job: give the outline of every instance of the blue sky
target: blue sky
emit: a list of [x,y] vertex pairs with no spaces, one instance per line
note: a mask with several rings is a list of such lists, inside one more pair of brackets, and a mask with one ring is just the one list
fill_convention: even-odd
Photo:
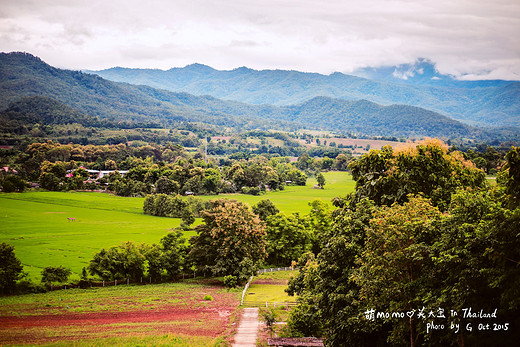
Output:
[[51,65],[71,69],[102,69],[114,66],[167,69],[197,62],[219,69],[231,69],[242,66],[258,69],[290,69],[328,74],[336,71],[348,73],[357,68],[395,65],[414,62],[417,58],[424,57],[434,61],[440,72],[470,79],[489,79],[494,78],[520,80],[520,1],[516,0],[443,0],[427,1],[419,0],[313,1],[309,0],[279,1],[268,0],[258,1],[210,1],[192,0],[188,1],[80,0],[0,0],[0,51],[25,51],[38,56]]

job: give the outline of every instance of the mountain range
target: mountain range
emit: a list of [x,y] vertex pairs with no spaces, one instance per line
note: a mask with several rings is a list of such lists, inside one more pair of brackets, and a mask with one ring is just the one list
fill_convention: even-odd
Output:
[[[37,57],[26,53],[0,53],[0,110],[4,119],[30,119],[34,121],[57,122],[74,119],[83,124],[96,124],[100,121],[108,122],[112,127],[116,124],[158,124],[162,126],[173,127],[188,123],[206,124],[223,130],[263,129],[296,130],[303,128],[328,130],[343,133],[372,136],[416,137],[425,136],[447,138],[476,138],[488,140],[496,137],[496,132],[481,129],[455,120],[430,110],[408,105],[383,105],[362,99],[349,100],[324,96],[312,96],[292,105],[249,104],[231,100],[223,100],[207,95],[198,96],[183,92],[174,92],[149,86],[110,81],[94,74],[55,68],[47,64]],[[299,92],[324,94],[312,89],[313,78],[332,78],[335,74],[328,76],[296,72],[278,71],[279,78],[269,81],[265,76],[264,91],[272,83],[273,89],[263,97],[269,99],[275,94],[276,87],[288,82],[287,73],[300,83],[302,74],[309,78],[308,87],[301,88]],[[192,65],[179,70],[189,72],[183,83],[197,80],[194,76],[217,70],[201,65]],[[336,73],[338,79],[362,80],[371,85],[383,85],[382,83]],[[255,75],[254,70],[243,68],[230,73],[239,75],[243,73]],[[518,129],[500,129],[501,134],[518,135]],[[55,118],[50,110],[59,110],[64,116]],[[260,89],[251,87],[251,95],[260,95]],[[215,82],[207,84],[209,89],[215,88]],[[225,90],[224,82],[220,89]],[[293,90],[286,86],[285,91]],[[241,88],[240,93],[247,94]],[[264,72],[266,77],[271,72]]]
[[98,71],[89,71],[109,80],[149,86],[176,92],[185,92],[196,95],[210,95],[217,98],[258,105],[265,104],[284,106],[302,103],[316,97],[322,96],[347,100],[367,100],[383,105],[403,104],[419,107],[442,114],[471,125],[490,126],[520,126],[520,81],[458,81],[451,76],[439,74],[433,63],[423,59],[412,65],[404,65],[374,69],[362,69],[355,72],[360,76],[347,75],[338,72],[328,75],[280,70],[255,70],[243,67],[228,71],[217,70],[201,64],[194,64],[181,68],[173,68],[169,70],[114,68]]

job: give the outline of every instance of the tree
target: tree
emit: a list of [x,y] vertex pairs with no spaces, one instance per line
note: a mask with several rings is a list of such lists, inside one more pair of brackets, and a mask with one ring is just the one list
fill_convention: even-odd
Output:
[[2,191],[7,193],[14,192],[23,192],[27,186],[27,182],[18,176],[14,175],[8,175],[2,180],[0,180],[0,185],[2,189]]
[[[427,300],[433,295],[429,290],[434,282],[435,267],[432,260],[434,253],[433,244],[439,237],[439,223],[441,219],[441,213],[424,198],[410,197],[408,202],[400,205],[395,204],[391,207],[383,207],[375,212],[367,230],[366,248],[361,257],[361,265],[353,277],[355,281],[360,287],[360,296],[368,309],[376,307],[378,311],[389,312],[399,312],[410,311],[420,307],[429,306]],[[408,335],[411,347],[418,344],[419,337],[424,337],[427,329],[417,329],[418,325],[425,322],[411,318],[392,324],[392,331],[388,340],[393,344],[400,344]]]
[[[449,213],[444,220],[442,235],[435,244],[435,260],[437,282],[435,299],[438,307],[449,307],[460,312],[462,308],[477,307],[486,311],[498,310],[497,316],[504,320],[513,320],[520,316],[520,240],[517,233],[520,228],[520,209],[511,210],[507,208],[509,200],[503,193],[501,187],[495,187],[488,191],[460,191],[452,197]],[[465,333],[461,331],[457,336],[446,334],[444,340],[436,341],[438,345],[446,345],[449,340],[458,340],[459,344],[486,346],[493,345],[496,337],[482,332]],[[519,335],[511,332],[500,335],[503,345],[515,345]]]
[[94,258],[90,261],[89,270],[92,275],[97,275],[104,280],[118,280],[127,279],[137,280],[143,276],[145,269],[145,257],[142,253],[142,248],[132,242],[128,241],[118,246],[112,247],[107,250],[103,249],[98,253],[94,255]]
[[323,188],[325,184],[325,179],[322,173],[319,173],[316,178],[317,178],[318,186],[323,189]]
[[503,171],[498,177],[499,183],[505,187],[505,191],[509,196],[509,201],[512,207],[516,207],[520,206],[520,147],[513,147],[506,155],[506,164]]
[[356,182],[356,197],[360,199],[366,197],[372,200],[378,205],[391,205],[395,202],[402,203],[406,201],[409,194],[420,194],[431,199],[433,205],[444,211],[448,208],[451,196],[458,189],[467,187],[474,188],[485,187],[485,175],[483,171],[475,168],[473,163],[465,160],[459,152],[448,152],[447,147],[438,140],[429,140],[417,145],[405,147],[394,150],[389,145],[380,150],[373,150],[359,159],[349,164],[353,177]]
[[258,265],[266,256],[265,245],[265,231],[258,217],[243,203],[233,200],[220,199],[212,202],[213,206],[209,211],[204,211],[202,216],[204,223],[195,228],[198,235],[193,238],[191,242],[193,246],[189,254],[190,258],[196,265],[199,270],[209,270],[214,275],[232,275],[237,277],[240,283],[245,281],[253,272]]
[[178,184],[174,181],[164,176],[162,176],[156,181],[155,185],[156,189],[156,193],[161,194],[171,194],[177,191],[179,188]]
[[162,238],[161,241],[162,249],[163,253],[162,258],[162,262],[163,266],[167,273],[169,277],[174,277],[179,275],[183,269],[185,261],[188,251],[184,238],[182,238],[182,232],[179,230],[175,230]]
[[20,261],[15,254],[14,247],[8,244],[4,243],[0,243],[0,291],[3,293],[7,293],[11,292],[14,288],[17,280],[22,279],[22,273],[23,267]]
[[310,233],[308,229],[308,222],[296,215],[286,216],[280,213],[269,217],[266,219],[266,233],[268,260],[269,264],[287,266],[291,265],[291,262],[299,259],[301,255],[311,249],[311,240]]
[[273,337],[275,330],[277,319],[278,319],[276,311],[272,308],[269,308],[269,307],[264,309],[260,310],[260,315],[265,325],[265,331],[269,332],[270,336]]
[[260,200],[257,204],[253,206],[253,212],[258,215],[261,220],[264,221],[271,215],[275,215],[280,212],[279,210],[270,199],[264,199]]
[[42,277],[41,282],[49,284],[53,282],[66,282],[71,274],[71,270],[62,266],[55,267],[51,266],[48,266],[43,269],[41,273]]
[[334,165],[333,167],[338,171],[347,171],[349,162],[349,158],[344,154],[339,154],[335,159]]

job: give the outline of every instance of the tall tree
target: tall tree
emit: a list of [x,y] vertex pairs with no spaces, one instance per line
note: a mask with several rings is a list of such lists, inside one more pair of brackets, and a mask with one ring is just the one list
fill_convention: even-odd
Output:
[[448,152],[448,147],[438,140],[429,140],[417,145],[412,145],[394,150],[389,145],[380,150],[373,150],[363,156],[349,165],[356,184],[356,195],[358,199],[366,197],[372,200],[378,205],[391,205],[395,202],[402,203],[407,201],[408,194],[420,194],[431,199],[432,203],[444,211],[448,208],[451,196],[458,189],[467,187],[476,188],[485,186],[485,175],[483,171],[475,168],[473,163],[465,160],[459,152]]
[[192,240],[192,249],[189,255],[200,270],[208,269],[215,275],[232,275],[243,281],[252,274],[255,268],[266,256],[265,230],[257,215],[252,212],[247,205],[234,200],[221,199],[213,201],[212,209],[203,212],[204,223],[196,227],[197,235]]
[[15,254],[14,247],[8,244],[4,243],[0,243],[0,292],[5,293],[11,292],[14,288],[17,280],[22,277],[22,273],[23,267],[20,261]]

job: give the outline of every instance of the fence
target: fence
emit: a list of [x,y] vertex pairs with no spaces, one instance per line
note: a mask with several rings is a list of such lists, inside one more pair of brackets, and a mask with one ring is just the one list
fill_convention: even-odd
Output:
[[[247,301],[245,304],[247,306],[261,307],[262,306],[269,307],[270,304],[274,307],[279,306],[285,306],[287,307],[294,306],[298,303],[294,302],[271,302],[251,301]],[[294,267],[280,267],[282,268],[277,268],[261,269],[256,271],[257,276],[259,274],[280,271],[288,271],[298,269]],[[243,292],[242,291],[241,305],[244,305],[244,299],[246,293],[252,281],[254,276],[251,276],[249,280],[245,286]]]
[[256,272],[256,274],[267,273],[267,272],[284,271],[296,270],[299,268],[295,267],[283,267],[281,268],[277,268],[261,269]]
[[[195,273],[192,274],[183,274],[178,277],[173,279],[167,278],[151,279],[153,278],[141,278],[140,281],[130,280],[129,279],[110,281],[95,281],[89,280],[87,281],[83,280],[78,283],[74,284],[60,285],[49,285],[48,288],[50,291],[66,289],[81,288],[102,287],[115,286],[125,284],[143,284],[141,285],[151,284],[177,282],[182,279],[193,277],[195,276]],[[298,269],[295,267],[283,267],[279,268],[259,269],[256,274],[279,271],[288,271]],[[244,289],[242,296],[241,304],[243,304],[243,300],[248,287],[253,277],[252,275],[250,279]]]
[[47,288],[51,291],[58,290],[78,288],[106,287],[112,286],[123,285],[135,284],[142,285],[164,283],[170,283],[177,282],[183,279],[193,277],[190,275],[183,274],[181,278],[160,278],[156,279],[148,278],[142,278],[136,281],[128,279],[109,281],[102,281],[82,280],[75,284],[59,285],[54,285],[50,284]]
[[253,279],[254,276],[251,276],[246,285],[245,286],[245,287],[242,293],[241,301],[241,305],[243,305],[245,294],[247,292],[247,288],[248,289],[250,284]]
[[274,307],[272,308],[280,307],[284,307],[288,309],[289,307],[293,307],[297,305],[297,302],[292,301],[290,302],[285,301],[283,302],[279,302],[259,301],[250,301],[248,300],[244,302],[240,305],[251,307]]

